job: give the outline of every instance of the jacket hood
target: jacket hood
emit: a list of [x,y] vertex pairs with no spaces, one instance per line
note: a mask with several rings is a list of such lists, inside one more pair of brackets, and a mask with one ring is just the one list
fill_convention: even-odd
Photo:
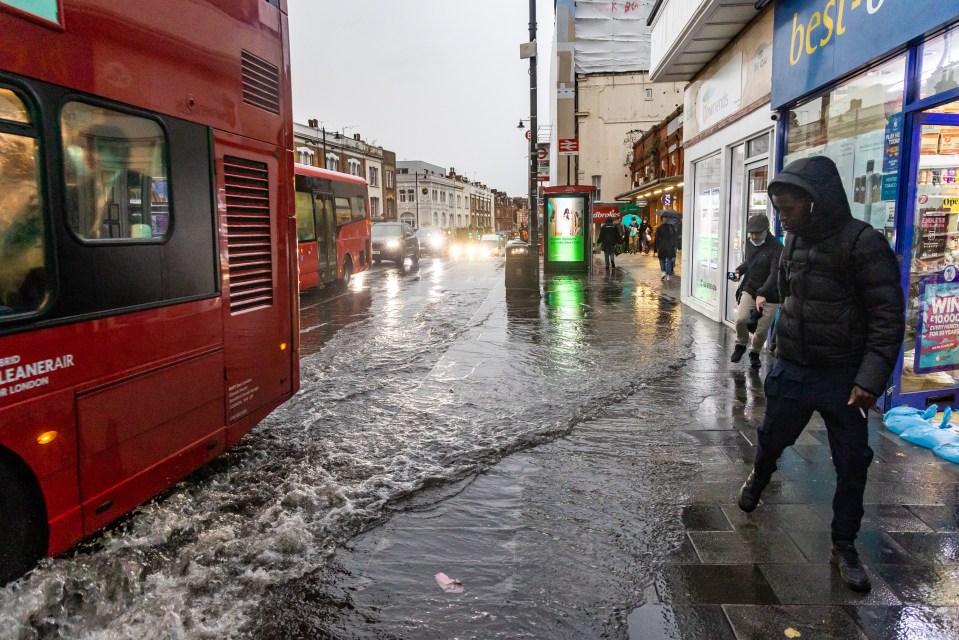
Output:
[[815,156],[794,161],[785,167],[769,184],[767,190],[775,185],[790,185],[801,189],[809,194],[814,202],[818,216],[814,226],[798,234],[815,239],[827,236],[847,222],[852,216],[847,197],[837,167],[831,159],[825,156]]

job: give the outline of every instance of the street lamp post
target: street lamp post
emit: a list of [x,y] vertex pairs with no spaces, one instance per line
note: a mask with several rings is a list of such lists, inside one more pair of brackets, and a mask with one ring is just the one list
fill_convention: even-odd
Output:
[[[536,279],[538,283],[538,244],[539,240],[538,227],[538,198],[537,189],[538,167],[537,142],[538,138],[537,115],[537,56],[530,56],[530,129],[529,152],[529,209],[530,213],[529,230],[530,239],[533,249],[532,253],[537,264]],[[529,0],[529,42],[535,43],[537,34],[536,11],[536,0]]]

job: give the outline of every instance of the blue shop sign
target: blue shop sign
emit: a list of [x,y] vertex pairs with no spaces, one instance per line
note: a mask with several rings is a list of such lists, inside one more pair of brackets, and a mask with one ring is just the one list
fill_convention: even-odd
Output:
[[776,109],[879,57],[900,45],[925,34],[955,18],[955,10],[948,8],[951,3],[940,0],[777,0],[774,11],[774,38],[771,107]]

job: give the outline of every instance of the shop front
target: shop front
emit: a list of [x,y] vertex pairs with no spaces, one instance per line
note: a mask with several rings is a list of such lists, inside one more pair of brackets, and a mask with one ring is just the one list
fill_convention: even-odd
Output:
[[[882,402],[886,408],[904,403],[922,408],[930,404],[959,406],[959,153],[959,16],[946,3],[918,0],[909,3],[880,0],[847,3],[780,0],[775,5],[772,106],[779,111],[778,167],[797,159],[817,155],[830,156],[839,169],[854,216],[882,231],[900,258],[908,311],[902,356]],[[895,34],[896,39],[874,37],[876,33]]]
[[775,123],[770,117],[769,104],[772,81],[771,56],[773,37],[773,14],[768,9],[738,35],[733,42],[708,63],[687,88],[685,96],[685,149],[688,205],[684,230],[683,280],[681,294],[682,302],[710,318],[731,325],[735,323],[736,311],[735,291],[738,285],[726,279],[726,274],[744,262],[746,220],[756,214],[771,214],[766,196],[766,186],[772,174]]

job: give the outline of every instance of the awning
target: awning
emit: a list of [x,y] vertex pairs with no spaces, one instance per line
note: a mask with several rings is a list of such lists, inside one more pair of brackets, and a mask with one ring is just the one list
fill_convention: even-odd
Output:
[[636,188],[616,196],[613,200],[620,201],[628,201],[642,199],[648,199],[660,194],[652,193],[657,190],[663,190],[667,187],[671,187],[670,191],[683,186],[684,182],[684,177],[680,175],[653,180]]

